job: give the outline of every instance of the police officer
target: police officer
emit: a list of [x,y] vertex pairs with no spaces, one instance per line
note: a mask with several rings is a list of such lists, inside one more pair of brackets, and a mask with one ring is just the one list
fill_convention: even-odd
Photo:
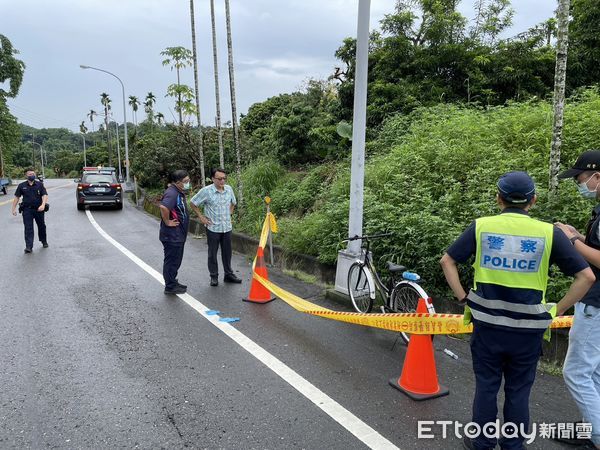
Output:
[[[560,223],[557,224],[571,240],[575,249],[588,261],[596,277],[596,282],[579,303],[575,306],[574,321],[569,334],[569,345],[563,369],[563,376],[568,388],[576,403],[585,422],[592,425],[591,441],[596,448],[600,448],[600,204],[597,204],[592,211],[591,217],[587,225],[585,237],[571,226]],[[561,173],[558,178],[572,178],[577,184],[581,196],[598,203],[600,197],[600,150],[588,150],[580,155],[572,168]],[[583,443],[581,439],[558,439],[571,443]]]
[[34,169],[28,169],[26,172],[27,180],[19,184],[15,192],[12,207],[12,215],[17,216],[16,208],[20,198],[22,197],[22,212],[24,227],[25,242],[26,246],[24,252],[31,253],[33,248],[34,230],[33,222],[35,220],[38,230],[38,237],[44,248],[48,248],[45,220],[44,222],[45,209],[48,197],[47,191],[41,181],[36,180],[36,175]]
[[[529,431],[529,396],[535,377],[537,363],[541,353],[543,336],[556,313],[561,314],[585,295],[595,278],[584,259],[576,252],[564,233],[552,225],[530,218],[528,211],[536,200],[534,181],[524,172],[510,172],[500,177],[498,184],[497,202],[502,214],[476,219],[449,248],[440,261],[448,284],[461,303],[466,303],[465,318],[469,321],[472,313],[473,331],[471,339],[471,351],[476,384],[472,421],[486,431],[473,439],[465,437],[463,444],[466,449],[494,449],[498,440],[492,437],[496,432],[497,396],[503,377],[505,385],[504,424],[515,424],[506,427],[506,436],[500,436],[500,448],[505,449],[522,449],[524,439],[520,430]],[[544,304],[549,268],[555,262],[564,274],[576,277],[565,296],[554,306]],[[465,263],[474,255],[474,286],[467,295],[459,278],[457,263]]]

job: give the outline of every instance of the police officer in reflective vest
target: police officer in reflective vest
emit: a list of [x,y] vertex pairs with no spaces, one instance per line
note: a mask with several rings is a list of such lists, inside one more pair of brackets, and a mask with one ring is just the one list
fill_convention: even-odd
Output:
[[24,253],[32,253],[34,234],[34,227],[33,223],[35,219],[38,230],[38,237],[44,248],[48,247],[45,222],[44,217],[48,195],[43,183],[36,179],[36,175],[34,170],[30,169],[26,171],[27,180],[19,184],[15,191],[12,206],[12,214],[16,216],[16,207],[19,200],[22,196],[22,201],[21,205],[23,218],[25,242],[26,244]]
[[[574,321],[569,334],[569,346],[563,369],[564,379],[581,413],[584,422],[592,425],[591,441],[596,448],[600,448],[600,203],[592,211],[591,217],[587,225],[585,236],[578,232],[574,227],[560,223],[556,223],[571,240],[575,249],[588,261],[596,277],[596,282],[581,301],[575,307]],[[580,155],[572,168],[560,174],[558,178],[572,178],[577,183],[580,196],[596,202],[600,201],[600,150],[588,150]],[[571,443],[583,443],[581,439],[558,439]]]
[[[476,219],[449,248],[440,261],[447,281],[454,294],[465,306],[465,319],[473,322],[471,349],[476,385],[472,421],[485,430],[472,440],[466,437],[462,443],[466,449],[494,449],[498,441],[493,435],[500,435],[499,445],[503,449],[522,449],[524,439],[519,430],[529,431],[529,396],[535,378],[537,363],[541,353],[543,336],[557,313],[561,314],[583,297],[592,284],[595,278],[590,268],[561,230],[554,226],[531,218],[528,212],[536,200],[534,182],[526,172],[510,172],[500,177],[498,184],[497,202],[502,214]],[[556,305],[545,303],[549,268],[555,262],[564,274],[576,277],[566,294]],[[460,282],[457,263],[465,263],[475,255],[473,288],[467,293]],[[503,414],[505,435],[496,432],[497,408],[497,396],[503,377],[505,385],[505,399]]]

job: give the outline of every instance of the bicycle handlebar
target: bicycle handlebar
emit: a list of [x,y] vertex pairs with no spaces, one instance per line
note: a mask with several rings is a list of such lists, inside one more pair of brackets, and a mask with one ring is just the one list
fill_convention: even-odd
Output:
[[356,236],[345,239],[345,241],[366,240],[374,239],[379,238],[393,236],[393,233],[380,233],[382,234],[378,234],[367,236],[360,236],[356,235]]

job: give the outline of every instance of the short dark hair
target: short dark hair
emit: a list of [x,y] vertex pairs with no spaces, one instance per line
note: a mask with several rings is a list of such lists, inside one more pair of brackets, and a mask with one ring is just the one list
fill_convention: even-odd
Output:
[[171,173],[169,178],[169,182],[176,183],[182,180],[187,177],[188,177],[188,173],[186,170],[180,169],[181,170],[176,170]]
[[35,173],[35,169],[33,168],[27,168],[24,173],[30,172],[31,171]]
[[224,169],[220,168],[212,168],[211,171],[211,178],[214,178],[217,172],[220,172],[225,174],[226,176],[227,174],[227,173]]

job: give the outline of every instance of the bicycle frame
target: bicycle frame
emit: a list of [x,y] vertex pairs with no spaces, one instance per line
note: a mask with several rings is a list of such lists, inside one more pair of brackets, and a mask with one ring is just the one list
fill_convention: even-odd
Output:
[[367,278],[371,278],[369,281],[369,285],[374,287],[372,291],[369,294],[372,300],[375,300],[377,288],[378,288],[385,298],[385,302],[386,304],[394,283],[394,277],[390,276],[389,287],[385,284],[379,275],[369,255],[370,244],[370,240],[366,239],[366,245],[364,249],[361,248],[361,253],[364,252],[357,260],[358,263],[367,267],[368,271],[365,271]]

